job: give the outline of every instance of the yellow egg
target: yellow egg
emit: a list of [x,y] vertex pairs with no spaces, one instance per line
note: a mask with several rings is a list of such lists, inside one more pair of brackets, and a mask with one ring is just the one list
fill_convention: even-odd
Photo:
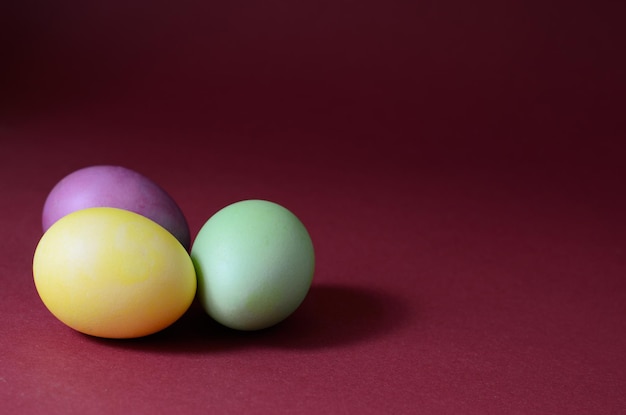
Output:
[[145,336],[166,328],[183,315],[192,303],[196,290],[196,278],[193,264],[185,248],[166,230],[156,223],[136,213],[120,209],[99,207],[76,211],[58,220],[42,237],[35,251],[33,262],[33,271],[35,286],[43,302],[53,315],[68,326],[82,333],[105,338],[131,338]]

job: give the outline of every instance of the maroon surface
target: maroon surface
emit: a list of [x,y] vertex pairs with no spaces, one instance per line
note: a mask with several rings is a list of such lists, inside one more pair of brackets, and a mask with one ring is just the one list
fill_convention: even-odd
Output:
[[[625,7],[623,2],[508,1],[367,1],[180,2],[114,1],[9,2],[0,13],[0,39],[3,49],[0,68],[0,230],[0,413],[245,413],[614,414],[626,412],[626,233],[624,185],[626,68],[623,48]],[[314,285],[303,306],[283,324],[262,332],[241,334],[220,328],[195,307],[172,327],[152,337],[129,341],[98,340],[72,331],[54,319],[39,300],[32,282],[31,257],[41,232],[40,214],[46,195],[59,179],[80,167],[104,163],[121,164],[151,177],[173,195],[187,216],[194,236],[207,218],[224,205],[245,198],[266,198],[287,206],[301,218],[312,235],[318,259]]]

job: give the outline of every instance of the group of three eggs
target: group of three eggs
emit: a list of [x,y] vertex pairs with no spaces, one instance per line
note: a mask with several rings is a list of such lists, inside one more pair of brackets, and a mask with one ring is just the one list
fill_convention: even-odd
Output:
[[216,321],[230,328],[241,330],[257,330],[275,325],[295,311],[307,295],[313,276],[315,262],[313,244],[305,226],[292,212],[278,204],[263,200],[243,200],[224,207],[211,216],[201,228],[192,244],[188,223],[176,202],[156,183],[139,173],[124,167],[103,165],[84,168],[71,173],[55,185],[45,201],[42,218],[44,232],[36,248],[33,260],[33,277],[38,294],[50,312],[68,326],[82,333],[104,338],[134,338],[156,333],[177,321],[188,309],[197,295],[205,311]]

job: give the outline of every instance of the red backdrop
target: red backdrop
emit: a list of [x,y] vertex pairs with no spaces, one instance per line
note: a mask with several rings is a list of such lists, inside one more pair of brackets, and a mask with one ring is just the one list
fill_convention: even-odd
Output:
[[[508,1],[264,1],[215,3],[195,1],[64,1],[8,2],[0,10],[0,192],[2,196],[0,252],[0,404],[5,413],[438,413],[605,414],[626,412],[626,324],[624,154],[626,87],[624,4],[620,2]],[[318,257],[314,284],[302,307],[281,325],[258,333],[237,333],[219,327],[194,306],[176,325],[152,337],[128,341],[104,341],[77,334],[54,319],[40,301],[32,283],[31,257],[41,233],[40,213],[48,191],[65,175],[83,166],[106,163],[121,164],[151,177],[177,199],[195,235],[206,219],[224,205],[246,198],[265,198],[283,204],[299,216],[311,233]]]

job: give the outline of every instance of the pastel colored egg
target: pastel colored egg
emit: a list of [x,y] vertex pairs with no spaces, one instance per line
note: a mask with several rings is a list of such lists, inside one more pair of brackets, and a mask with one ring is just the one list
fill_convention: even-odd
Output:
[[33,266],[34,281],[39,296],[51,313],[68,326],[82,333],[105,338],[131,338],[144,336],[160,331],[173,323],[187,311],[195,296],[197,284],[193,264],[188,253],[172,234],[156,223],[138,214],[122,209],[101,207],[80,210],[66,215],[53,224],[42,236],[34,253]]
[[93,207],[110,207],[128,210],[144,216],[158,223],[174,235],[188,251],[190,244],[190,234],[188,224],[181,210],[172,197],[154,182],[146,177],[134,171],[120,166],[100,165],[83,168],[68,175],[56,184],[49,194],[45,202],[42,215],[42,223],[44,232],[54,223],[62,217],[77,210]]
[[205,223],[195,239],[191,252],[198,280],[198,294],[205,311],[215,320],[228,327],[240,330],[256,330],[273,326],[286,318],[296,310],[305,298],[312,282],[315,261],[313,244],[305,226],[292,212],[275,203],[262,200],[245,200],[230,205],[220,210]]

